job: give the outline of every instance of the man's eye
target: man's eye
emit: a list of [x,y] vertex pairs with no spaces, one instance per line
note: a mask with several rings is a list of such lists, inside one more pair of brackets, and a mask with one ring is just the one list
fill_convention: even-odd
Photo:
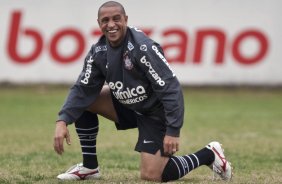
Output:
[[104,24],[108,23],[108,19],[103,19],[100,21]]
[[121,17],[119,15],[118,17],[114,17],[113,19],[115,22],[120,21]]

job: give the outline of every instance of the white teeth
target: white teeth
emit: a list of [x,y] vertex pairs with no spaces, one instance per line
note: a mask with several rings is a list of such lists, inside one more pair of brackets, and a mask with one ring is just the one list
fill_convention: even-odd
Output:
[[116,30],[110,30],[107,32],[112,33],[114,33],[118,31]]

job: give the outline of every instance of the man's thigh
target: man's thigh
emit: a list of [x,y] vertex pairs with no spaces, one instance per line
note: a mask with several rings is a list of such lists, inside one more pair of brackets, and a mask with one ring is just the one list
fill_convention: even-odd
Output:
[[94,113],[96,113],[110,120],[114,121],[116,126],[118,130],[124,130],[137,127],[137,121],[136,114],[134,111],[127,108],[117,101],[113,95],[111,93],[110,89],[108,85],[104,85],[100,93],[100,94],[95,101],[88,109],[90,111]]
[[100,94],[96,99],[94,103],[92,103],[88,110],[94,113],[96,113],[106,118],[115,122],[119,121],[118,120],[117,112],[116,111],[114,107],[111,94],[110,89],[108,85],[104,85],[100,93]]

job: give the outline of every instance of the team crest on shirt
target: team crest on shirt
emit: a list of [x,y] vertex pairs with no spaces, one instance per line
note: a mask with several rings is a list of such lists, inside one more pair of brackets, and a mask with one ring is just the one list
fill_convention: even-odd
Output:
[[124,66],[127,70],[131,70],[133,67],[133,63],[132,63],[128,53],[128,51],[126,51],[123,56]]

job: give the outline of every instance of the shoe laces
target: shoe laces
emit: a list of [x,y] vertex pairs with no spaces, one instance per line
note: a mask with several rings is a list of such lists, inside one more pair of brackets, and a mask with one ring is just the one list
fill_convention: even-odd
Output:
[[73,171],[81,170],[82,166],[83,167],[81,163],[79,164],[74,165],[67,170],[66,173],[68,173],[72,171],[75,172]]

